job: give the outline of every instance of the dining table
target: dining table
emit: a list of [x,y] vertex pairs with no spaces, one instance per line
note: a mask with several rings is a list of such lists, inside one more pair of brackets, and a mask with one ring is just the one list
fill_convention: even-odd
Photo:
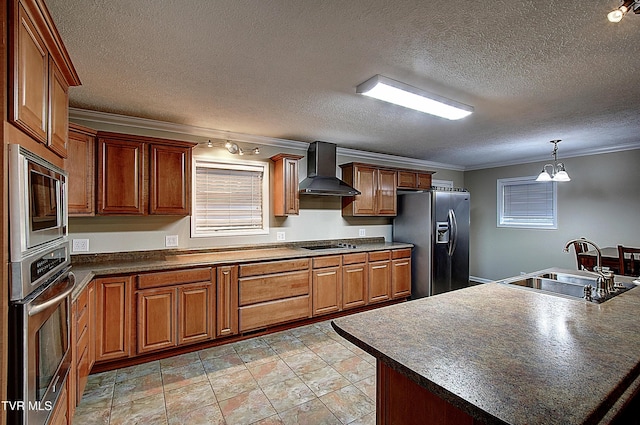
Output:
[[[620,274],[618,247],[605,247],[600,249],[601,253],[602,267],[608,267],[614,274]],[[593,270],[593,268],[597,263],[597,251],[594,249],[579,253],[577,254],[578,261],[578,267],[581,268],[583,267],[589,270]],[[640,260],[637,255],[634,259],[635,265],[634,270],[640,270]],[[625,262],[629,262],[632,258],[630,254],[625,254]]]

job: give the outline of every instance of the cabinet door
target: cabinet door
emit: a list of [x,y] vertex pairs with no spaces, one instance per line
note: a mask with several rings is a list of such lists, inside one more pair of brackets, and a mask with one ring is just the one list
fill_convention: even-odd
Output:
[[130,353],[131,329],[131,300],[132,282],[130,277],[115,277],[113,278],[102,278],[96,280],[97,301],[96,316],[97,327],[96,334],[96,361],[112,360],[129,357]]
[[16,125],[40,142],[46,144],[48,127],[48,71],[49,61],[47,48],[42,38],[23,6],[19,4],[18,13],[17,45],[15,49],[14,67],[13,120]]
[[397,215],[397,206],[396,171],[381,169],[378,171],[378,175],[376,195],[376,215],[393,216]]
[[69,124],[69,138],[67,146],[67,158],[65,161],[65,168],[68,174],[68,182],[67,186],[68,200],[68,213],[70,217],[77,216],[93,216],[95,213],[95,202],[94,189],[95,179],[94,175],[95,169],[94,163],[95,159],[95,132],[91,133],[89,129],[82,128],[73,124]]
[[431,187],[432,183],[432,175],[429,173],[417,173],[417,187],[420,189],[428,189]]
[[299,198],[298,165],[298,161],[302,156],[286,154],[279,154],[270,158],[274,163],[273,188],[273,192],[272,196],[273,200],[274,215],[278,216],[299,215]]
[[341,310],[342,284],[341,267],[330,267],[326,268],[313,270],[312,275],[312,281],[313,295],[312,300],[314,316],[336,312]]
[[368,276],[369,282],[368,301],[369,303],[380,302],[388,300],[391,298],[391,260],[386,260],[377,262],[369,263],[369,271]]
[[145,150],[146,144],[141,142],[132,142],[104,139],[100,138],[98,142],[98,214],[135,214],[140,215],[145,214],[144,198],[144,178]]
[[191,200],[191,148],[178,147],[159,145],[151,145],[150,164],[151,171],[150,190],[150,214],[181,215],[189,215]]
[[372,167],[360,166],[356,166],[354,169],[354,187],[362,193],[355,196],[354,205],[354,215],[376,215],[376,193],[377,169]]
[[222,266],[217,268],[216,318],[216,336],[219,337],[238,334],[238,266]]
[[213,294],[214,287],[210,282],[205,284],[185,285],[178,287],[178,345],[186,344],[210,339],[214,337],[213,328],[213,317],[215,304]]
[[353,308],[366,305],[367,301],[367,291],[368,273],[366,263],[345,265],[344,264],[342,272],[343,277],[342,282],[342,299],[343,309]]
[[160,349],[170,348],[176,346],[176,288],[167,288],[151,289],[139,291],[137,295],[137,313],[138,319],[137,323],[138,329],[137,335],[138,347],[138,353],[143,353]]
[[411,295],[411,258],[401,258],[399,259],[392,260],[392,298],[398,298],[407,297]]
[[406,171],[398,170],[397,173],[397,187],[409,189],[413,189],[417,187],[416,177],[416,173],[411,171]]
[[61,157],[66,158],[67,154],[68,128],[68,110],[69,96],[68,94],[69,86],[61,72],[51,58],[49,67],[50,71],[49,88],[49,133],[48,142],[49,148]]

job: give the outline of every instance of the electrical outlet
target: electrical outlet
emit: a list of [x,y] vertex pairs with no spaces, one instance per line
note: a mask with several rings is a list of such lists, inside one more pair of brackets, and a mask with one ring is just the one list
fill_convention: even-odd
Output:
[[276,237],[277,241],[285,241],[285,233],[284,231],[280,231],[276,233]]
[[366,232],[365,229],[359,229],[359,237],[363,237],[366,236]]
[[72,252],[88,252],[89,250],[89,240],[87,239],[73,239],[72,242]]
[[178,247],[178,235],[166,235],[165,238],[165,247]]

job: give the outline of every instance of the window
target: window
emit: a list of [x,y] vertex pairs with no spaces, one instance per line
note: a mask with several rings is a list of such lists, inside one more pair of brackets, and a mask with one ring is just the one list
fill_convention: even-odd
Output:
[[268,164],[259,162],[231,163],[206,159],[195,159],[193,186],[193,213],[191,219],[191,237],[197,237],[260,234],[268,233],[268,205],[269,200],[268,185]]
[[536,176],[518,178],[498,179],[497,184],[498,210],[498,227],[509,227],[539,229],[557,229],[557,209],[556,192],[557,182],[535,182]]

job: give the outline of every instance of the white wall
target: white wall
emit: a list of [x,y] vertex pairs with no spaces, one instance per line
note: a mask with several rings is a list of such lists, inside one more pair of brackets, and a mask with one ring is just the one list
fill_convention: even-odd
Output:
[[471,218],[470,275],[494,280],[555,266],[576,269],[575,254],[572,247],[569,255],[562,252],[565,242],[573,238],[582,237],[592,240],[601,247],[623,245],[640,247],[640,149],[622,152],[562,159],[573,181],[565,183],[558,183],[558,230],[539,230],[498,228],[496,224],[497,204],[496,191],[497,179],[502,178],[538,175],[543,163],[526,164],[465,172],[465,183],[471,194]]
[[[69,218],[69,239],[89,239],[90,253],[165,249],[165,235],[178,235],[180,249],[271,243],[276,242],[276,232],[285,231],[286,241],[321,240],[326,239],[357,238],[361,229],[365,229],[366,237],[382,237],[391,241],[391,218],[363,217],[357,218],[341,217],[341,198],[321,196],[301,196],[299,216],[281,217],[270,216],[270,233],[265,235],[226,237],[190,238],[190,217],[133,216]],[[407,164],[403,166],[403,159],[381,156],[377,160],[374,153],[351,151],[349,155],[338,154],[337,165],[354,161],[436,171],[435,177],[442,180],[453,180],[456,186],[463,186],[463,172],[414,165],[416,160],[407,159]],[[86,121],[75,119],[78,123],[94,129],[200,142],[206,142],[206,138],[185,134],[179,134]],[[244,148],[259,146],[261,151],[259,155],[245,157],[249,160],[271,162],[269,158],[279,152],[288,152],[306,156],[306,143],[303,150],[260,145],[253,143],[239,143]],[[238,160],[238,156],[231,155],[221,147],[208,148],[201,145],[194,149],[194,155],[202,155],[210,157]],[[300,181],[306,177],[306,157],[300,160]],[[336,174],[340,176],[341,169],[337,167]]]

